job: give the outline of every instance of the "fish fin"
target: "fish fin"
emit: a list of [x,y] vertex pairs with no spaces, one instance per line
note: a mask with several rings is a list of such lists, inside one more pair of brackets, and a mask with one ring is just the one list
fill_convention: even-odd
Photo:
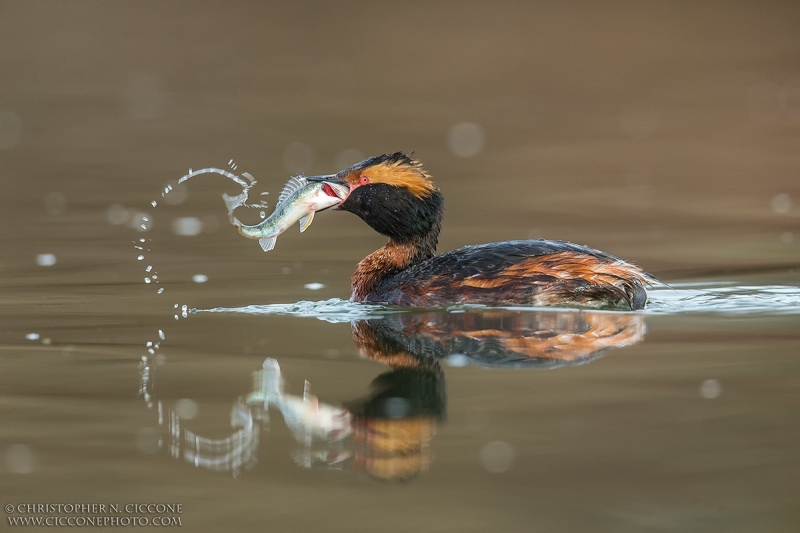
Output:
[[306,186],[308,182],[304,176],[301,175],[295,176],[289,179],[280,193],[276,205],[276,209],[283,204],[290,195],[299,189]]
[[301,233],[305,231],[311,224],[314,218],[315,211],[314,213],[312,210],[312,212],[299,220],[300,226],[300,231]]
[[277,235],[272,235],[274,236],[263,237],[259,239],[259,243],[265,252],[272,250],[274,247],[277,239]]

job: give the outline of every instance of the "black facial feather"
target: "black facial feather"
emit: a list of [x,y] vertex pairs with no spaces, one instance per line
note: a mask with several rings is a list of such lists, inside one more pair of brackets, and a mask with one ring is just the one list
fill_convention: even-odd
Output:
[[438,191],[425,198],[417,198],[405,188],[381,183],[376,183],[356,188],[342,205],[341,209],[352,212],[360,217],[371,227],[379,233],[399,243],[403,243],[426,237],[432,237],[435,243],[438,237],[443,209],[443,198]]

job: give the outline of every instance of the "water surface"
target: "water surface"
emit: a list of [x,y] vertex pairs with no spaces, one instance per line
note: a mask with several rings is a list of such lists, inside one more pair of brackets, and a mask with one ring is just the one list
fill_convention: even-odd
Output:
[[[800,265],[797,30],[800,12],[794,5],[561,5],[420,4],[404,9],[341,3],[264,5],[21,3],[0,7],[0,68],[0,399],[3,502],[182,502],[182,528],[198,531],[797,531],[800,463]],[[671,285],[654,289],[644,313],[464,308],[407,312],[348,304],[349,277],[357,261],[384,242],[349,213],[324,212],[302,236],[292,227],[268,254],[229,226],[220,194],[236,195],[242,188],[221,176],[199,176],[178,187],[177,180],[193,169],[216,167],[259,180],[249,199],[270,204],[290,174],[333,172],[357,156],[414,149],[444,193],[447,207],[439,250],[490,241],[544,237],[586,244],[630,260]],[[240,217],[250,224],[261,216],[254,208]]]

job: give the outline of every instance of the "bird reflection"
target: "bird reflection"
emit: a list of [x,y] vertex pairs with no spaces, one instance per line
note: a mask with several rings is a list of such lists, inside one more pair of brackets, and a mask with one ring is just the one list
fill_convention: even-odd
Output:
[[180,417],[159,401],[159,422],[170,434],[170,449],[173,456],[210,470],[231,472],[235,475],[254,466],[262,427],[270,423],[270,410],[278,410],[300,447],[292,456],[299,466],[348,470],[386,481],[405,481],[413,479],[429,469],[432,460],[431,442],[446,418],[447,399],[442,365],[514,368],[549,368],[587,363],[612,348],[632,345],[643,340],[645,329],[642,315],[616,313],[564,311],[522,311],[474,309],[455,312],[425,312],[396,314],[378,319],[351,322],[353,338],[362,356],[387,365],[390,369],[373,380],[364,396],[341,405],[319,401],[306,380],[302,395],[287,393],[278,360],[268,358],[256,373],[252,392],[236,401],[231,412],[231,428],[237,430],[226,439],[213,440],[204,438],[182,427]]

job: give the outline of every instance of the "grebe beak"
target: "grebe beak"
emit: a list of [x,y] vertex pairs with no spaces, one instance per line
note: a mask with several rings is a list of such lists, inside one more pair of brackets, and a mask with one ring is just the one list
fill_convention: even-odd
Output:
[[330,175],[308,176],[305,180],[312,182],[322,182],[332,186],[328,189],[334,191],[336,195],[343,201],[349,196],[351,189],[348,183],[344,179],[340,178],[335,174]]

